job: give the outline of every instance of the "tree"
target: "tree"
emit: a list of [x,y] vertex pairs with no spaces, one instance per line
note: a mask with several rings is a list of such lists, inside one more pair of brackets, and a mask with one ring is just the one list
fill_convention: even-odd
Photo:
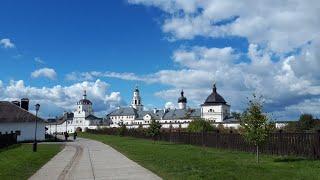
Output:
[[315,122],[312,115],[310,114],[302,114],[299,119],[298,125],[298,129],[301,131],[312,130],[310,129],[314,128],[315,124]]
[[311,114],[301,114],[299,120],[300,121],[295,121],[288,123],[289,124],[285,126],[284,129],[289,132],[303,132],[315,129],[317,125],[316,121]]
[[118,129],[118,135],[123,136],[124,136],[127,131],[126,125],[122,123],[121,123],[119,128]]
[[247,109],[244,111],[241,117],[241,125],[243,128],[243,135],[248,142],[252,144],[256,147],[256,153],[257,163],[259,163],[259,146],[260,146],[265,142],[272,127],[267,116],[263,111],[263,106],[262,97],[257,97],[254,93],[253,95],[253,99],[249,100]]
[[187,127],[188,132],[204,132],[213,131],[214,129],[214,128],[209,122],[204,120],[205,119],[194,119],[194,120],[190,122],[188,128]]
[[241,113],[235,112],[231,112],[231,116],[235,118],[236,120],[240,120],[241,118]]
[[151,121],[151,123],[147,131],[147,135],[151,136],[154,141],[156,140],[156,136],[157,138],[160,134],[161,125],[157,120],[156,122],[153,118]]

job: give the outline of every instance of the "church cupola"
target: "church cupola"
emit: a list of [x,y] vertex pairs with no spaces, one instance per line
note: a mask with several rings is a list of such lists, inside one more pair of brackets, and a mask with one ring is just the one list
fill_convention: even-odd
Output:
[[131,105],[134,109],[139,110],[143,110],[143,106],[141,100],[140,93],[138,88],[137,85],[133,93],[133,96]]
[[74,117],[81,118],[79,117],[83,118],[86,117],[91,114],[93,114],[92,103],[88,98],[87,100],[87,94],[85,89],[83,95],[83,96],[84,97],[77,102],[77,107],[75,111],[74,112]]
[[182,89],[181,94],[181,95],[178,99],[178,103],[179,109],[186,109],[187,99],[188,98],[184,97],[184,92]]
[[92,105],[92,102],[89,100],[87,98],[86,90],[84,90],[83,99],[82,99],[76,104],[81,105]]
[[227,104],[223,97],[218,93],[217,92],[216,84],[214,82],[213,86],[212,93],[208,96],[203,105],[207,105],[220,104]]

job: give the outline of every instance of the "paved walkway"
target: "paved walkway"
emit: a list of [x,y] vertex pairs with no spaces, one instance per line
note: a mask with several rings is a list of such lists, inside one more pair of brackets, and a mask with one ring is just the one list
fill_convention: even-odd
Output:
[[137,164],[109,146],[97,141],[80,138],[73,142],[68,142],[63,150],[54,157],[31,177],[30,180],[68,180],[87,180],[124,179],[136,179],[143,180],[161,179],[153,173]]

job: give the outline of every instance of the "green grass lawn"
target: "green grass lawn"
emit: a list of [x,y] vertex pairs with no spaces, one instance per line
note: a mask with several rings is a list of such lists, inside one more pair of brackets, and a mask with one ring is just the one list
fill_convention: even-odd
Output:
[[39,169],[56,154],[62,149],[62,145],[52,144],[38,144],[38,152],[32,152],[32,144],[20,144],[14,145],[8,148],[0,149],[0,180],[8,179],[12,179],[10,180],[17,179],[21,180],[24,179],[28,179],[32,175]]
[[265,155],[261,155],[261,164],[256,164],[255,155],[250,153],[222,150],[211,148],[205,148],[189,145],[174,144],[166,142],[158,142],[154,143],[148,140],[126,137],[112,136],[83,133],[79,136],[97,140],[109,145],[116,149],[131,159],[162,177],[165,179],[255,179],[259,180],[264,179],[312,179],[320,179],[320,161],[307,160],[296,158],[288,158]]

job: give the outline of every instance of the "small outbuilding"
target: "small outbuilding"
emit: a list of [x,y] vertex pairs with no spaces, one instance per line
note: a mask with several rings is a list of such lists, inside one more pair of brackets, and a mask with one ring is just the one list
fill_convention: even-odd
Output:
[[1,134],[12,133],[17,133],[17,140],[20,141],[30,141],[34,140],[35,134],[35,122],[37,119],[37,140],[45,140],[45,131],[46,121],[41,118],[37,117],[33,114],[28,111],[28,107],[27,109],[21,106],[21,107],[16,103],[14,103],[6,101],[0,101],[0,132]]

